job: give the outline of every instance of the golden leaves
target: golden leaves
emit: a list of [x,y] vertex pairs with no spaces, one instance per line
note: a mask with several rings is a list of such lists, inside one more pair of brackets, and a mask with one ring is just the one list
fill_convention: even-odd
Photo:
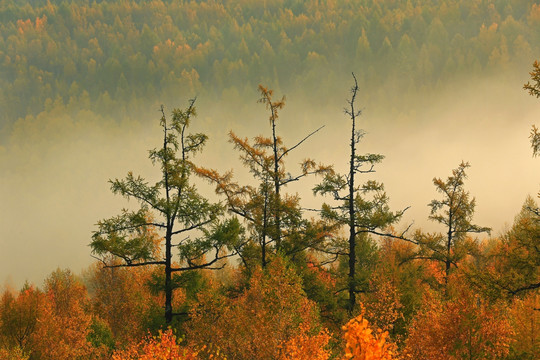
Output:
[[352,319],[342,328],[345,332],[344,338],[346,341],[346,346],[344,360],[348,359],[363,360],[391,360],[395,359],[393,351],[394,346],[387,342],[388,332],[384,332],[379,329],[375,332],[369,327],[369,323],[362,314]]
[[158,336],[153,337],[149,337],[137,344],[133,344],[124,350],[117,351],[112,355],[112,360],[193,360],[197,359],[197,353],[189,349],[181,347],[177,342],[177,339],[170,328],[165,331],[160,331]]

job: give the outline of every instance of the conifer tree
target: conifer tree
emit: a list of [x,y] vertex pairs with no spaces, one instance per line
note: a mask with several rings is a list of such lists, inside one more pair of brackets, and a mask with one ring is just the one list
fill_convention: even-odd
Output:
[[[293,175],[285,170],[285,157],[322,128],[315,130],[291,147],[286,147],[278,133],[277,128],[280,110],[284,107],[285,101],[284,97],[277,101],[273,99],[273,91],[259,84],[260,98],[258,102],[264,104],[270,113],[269,120],[271,128],[271,136],[256,136],[251,144],[247,138],[242,138],[230,131],[230,141],[240,153],[240,159],[248,169],[258,184],[242,186],[233,181],[232,170],[221,176],[217,171],[201,168],[197,170],[198,174],[206,178],[216,185],[216,192],[226,197],[229,211],[243,218],[248,223],[248,227],[252,232],[253,239],[256,244],[251,243],[260,249],[260,263],[262,267],[266,267],[271,251],[280,252],[285,255],[291,255],[304,250],[312,246],[313,234],[317,230],[315,225],[303,219],[298,197],[283,193],[283,188],[290,183],[297,181],[309,175],[327,173],[331,167],[318,164],[312,159],[308,158],[302,161],[299,172]],[[241,258],[245,265],[249,266],[249,259],[244,254],[240,254]],[[246,250],[253,249],[250,245]]]
[[457,262],[469,251],[474,247],[467,237],[468,233],[477,233],[490,232],[490,228],[473,224],[472,221],[476,202],[474,196],[471,200],[469,192],[464,189],[464,182],[467,177],[465,171],[470,167],[469,163],[462,162],[445,181],[439,178],[434,178],[433,182],[438,192],[442,194],[442,200],[433,200],[427,205],[432,209],[429,219],[442,224],[445,228],[445,233],[427,234],[418,234],[417,240],[420,247],[419,258],[426,258],[444,263],[445,284],[448,284],[448,279],[452,266],[457,266]]
[[[165,279],[165,320],[169,324],[175,314],[172,308],[172,297],[174,286],[173,273],[213,267],[220,260],[233,254],[226,251],[234,248],[239,237],[240,225],[235,219],[220,222],[219,217],[223,211],[222,206],[209,201],[198,193],[195,186],[189,181],[193,166],[192,157],[202,149],[207,140],[207,136],[201,133],[189,134],[188,129],[196,113],[193,99],[185,110],[176,109],[172,110],[172,119],[169,123],[162,107],[160,124],[163,131],[162,146],[149,151],[149,157],[154,166],[159,167],[160,179],[154,184],[150,184],[140,176],[134,176],[130,171],[125,179],[110,181],[113,193],[135,200],[140,204],[140,209],[133,211],[124,209],[120,215],[97,222],[98,230],[93,233],[91,245],[92,252],[99,256],[112,255],[121,260],[122,264],[107,266],[112,267],[123,266],[130,267],[155,265],[164,267]],[[173,262],[173,253],[176,249],[180,255],[178,263]],[[161,232],[161,237],[154,236],[155,231]],[[195,234],[196,238],[191,238],[190,234]]]
[[383,235],[383,231],[389,226],[399,221],[405,210],[394,212],[390,211],[388,204],[388,198],[384,190],[383,184],[372,180],[360,185],[356,185],[356,175],[372,173],[376,164],[382,161],[384,157],[379,154],[372,154],[358,155],[357,146],[364,134],[362,130],[357,130],[357,120],[361,113],[356,107],[356,99],[359,89],[355,75],[353,74],[354,84],[351,90],[351,98],[348,102],[349,107],[344,111],[351,118],[351,129],[349,167],[348,173],[344,175],[331,172],[326,175],[322,183],[314,187],[314,193],[323,195],[327,194],[333,196],[334,200],[338,201],[338,205],[334,206],[324,204],[322,210],[323,217],[334,222],[338,226],[346,226],[348,230],[348,238],[345,242],[338,240],[325,250],[331,254],[345,256],[348,261],[348,312],[352,314],[356,301],[356,294],[359,290],[357,286],[357,244],[359,237],[369,234]]

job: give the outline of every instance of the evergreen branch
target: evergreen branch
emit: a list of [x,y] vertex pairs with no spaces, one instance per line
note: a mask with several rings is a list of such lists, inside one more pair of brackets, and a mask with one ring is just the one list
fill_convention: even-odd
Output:
[[212,219],[208,219],[208,220],[194,224],[186,228],[172,232],[171,231],[171,235],[175,235],[192,230],[203,226],[214,220]]
[[220,266],[222,267],[215,268],[209,267],[218,261],[237,255],[235,253],[231,253],[226,255],[219,255],[219,249],[220,248],[216,249],[216,254],[214,259],[205,263],[196,265],[191,263],[191,261],[188,261],[188,266],[176,268],[171,268],[172,273],[173,272],[177,272],[193,270],[200,269],[207,269],[216,270],[221,269],[226,265]]

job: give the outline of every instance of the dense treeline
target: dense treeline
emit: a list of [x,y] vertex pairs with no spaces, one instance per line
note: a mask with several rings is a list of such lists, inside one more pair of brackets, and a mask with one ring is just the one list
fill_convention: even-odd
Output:
[[0,98],[2,124],[10,124],[18,118],[37,114],[59,103],[71,104],[105,114],[130,110],[136,112],[137,99],[157,99],[165,103],[200,92],[220,97],[224,91],[232,89],[241,96],[261,83],[272,83],[276,89],[296,90],[311,88],[309,99],[316,101],[334,91],[343,78],[344,68],[356,71],[361,89],[385,89],[385,95],[373,90],[372,97],[389,96],[387,85],[396,95],[406,93],[412,89],[429,91],[460,75],[508,69],[517,63],[530,63],[540,44],[540,6],[534,1],[406,1],[236,1],[230,2],[208,1],[30,1],[1,0],[0,5]]
[[[222,270],[197,270],[176,276],[173,302],[176,318],[166,329],[163,316],[163,271],[157,266],[126,268],[114,268],[119,262],[108,257],[109,269],[97,262],[81,275],[76,276],[68,270],[55,270],[40,288],[27,284],[20,290],[5,289],[0,300],[0,358],[9,359],[152,359],[169,354],[167,359],[323,359],[370,355],[374,359],[492,359],[536,359],[540,351],[539,314],[540,294],[534,289],[539,277],[538,238],[540,230],[537,213],[538,205],[531,197],[526,202],[511,228],[500,236],[479,240],[469,237],[455,244],[453,267],[448,277],[443,262],[428,256],[414,256],[427,248],[406,241],[385,237],[381,239],[362,236],[357,238],[357,302],[350,322],[347,291],[347,263],[345,255],[330,265],[321,266],[329,259],[313,249],[284,259],[272,250],[265,270],[256,264],[248,268],[241,261],[221,262]],[[242,255],[250,261],[259,261],[252,244]],[[148,330],[156,336],[147,338]]]

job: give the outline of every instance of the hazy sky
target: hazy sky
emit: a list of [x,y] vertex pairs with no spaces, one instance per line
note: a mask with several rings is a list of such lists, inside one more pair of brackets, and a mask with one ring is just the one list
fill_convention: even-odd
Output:
[[[57,267],[80,271],[91,263],[89,243],[96,221],[116,214],[122,207],[129,206],[125,200],[110,193],[108,178],[122,177],[130,170],[150,178],[156,174],[147,157],[147,150],[159,145],[158,108],[153,103],[140,119],[117,121],[96,117],[93,113],[81,112],[69,117],[60,111],[31,121],[19,121],[7,140],[0,144],[0,250],[0,280],[19,286],[26,280],[41,285],[44,278]],[[358,151],[384,154],[386,158],[372,177],[384,182],[394,210],[411,206],[401,226],[414,220],[415,226],[431,231],[441,229],[427,221],[429,200],[439,197],[432,182],[433,177],[447,178],[462,160],[471,162],[466,187],[477,200],[475,222],[480,225],[493,227],[495,236],[512,223],[527,195],[535,195],[540,189],[540,159],[533,159],[528,137],[532,123],[540,124],[540,101],[529,96],[520,88],[529,77],[526,71],[508,80],[496,77],[447,87],[448,91],[432,96],[429,102],[421,99],[403,112],[390,110],[392,99],[382,108],[360,101],[364,111],[359,124],[367,133]],[[282,112],[278,130],[290,146],[321,125],[326,127],[287,160],[290,172],[302,158],[309,156],[343,171],[346,167],[350,122],[342,113],[350,84],[344,84],[343,94],[337,94],[322,108],[305,106],[296,94],[287,94],[287,105]],[[241,136],[252,137],[261,133],[269,134],[268,117],[263,105],[256,103],[257,94],[254,88],[253,99],[238,99],[237,103],[225,106],[200,97],[198,104],[199,115],[195,122],[195,129],[210,134],[210,142],[204,154],[199,159],[201,164],[223,171],[234,168],[239,177],[247,177],[227,139],[227,132],[231,129]],[[305,207],[319,207],[325,199],[311,197],[311,190],[316,178],[290,187],[288,192],[300,192]],[[200,190],[211,192],[211,188],[203,183]]]

